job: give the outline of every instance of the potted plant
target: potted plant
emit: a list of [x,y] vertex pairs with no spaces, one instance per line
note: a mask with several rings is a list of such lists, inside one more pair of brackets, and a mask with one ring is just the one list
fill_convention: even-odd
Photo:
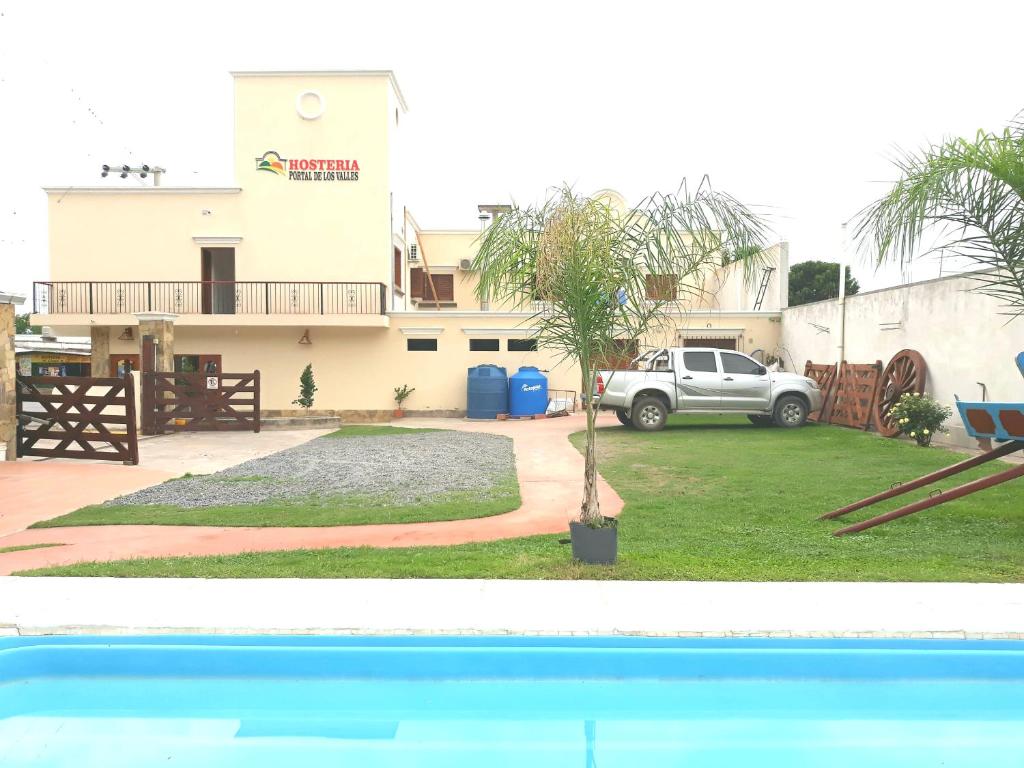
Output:
[[[528,322],[539,344],[580,369],[586,427],[582,502],[578,519],[569,525],[574,558],[589,563],[614,563],[617,556],[617,522],[602,515],[598,497],[596,446],[596,418],[603,390],[597,369],[619,352],[621,343],[644,338],[674,326],[671,317],[678,297],[703,293],[705,275],[719,266],[722,252],[735,253],[750,284],[763,260],[764,226],[758,217],[730,196],[714,191],[705,179],[694,193],[684,183],[676,194],[655,194],[628,210],[604,196],[589,198],[576,195],[570,188],[562,188],[540,206],[511,206],[483,232],[472,269],[478,274],[477,297],[535,312]],[[658,290],[651,292],[647,283],[655,284]]]
[[892,408],[890,413],[901,433],[915,440],[919,447],[929,446],[935,433],[944,431],[944,423],[952,415],[952,410],[948,407],[939,404],[926,394],[922,396],[920,393],[904,393]]
[[394,399],[397,406],[393,412],[394,418],[402,418],[404,415],[404,411],[402,407],[403,403],[415,390],[415,388],[410,388],[406,385],[401,385],[403,386],[394,388]]

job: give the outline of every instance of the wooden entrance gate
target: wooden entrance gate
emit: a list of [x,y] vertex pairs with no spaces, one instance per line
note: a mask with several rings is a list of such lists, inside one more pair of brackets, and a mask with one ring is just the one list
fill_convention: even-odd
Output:
[[260,431],[260,371],[238,374],[172,373],[147,371],[142,374],[143,384],[142,399],[143,421],[143,433],[147,435],[178,431],[210,431],[215,430]]
[[121,461],[125,464],[139,464],[133,378],[118,378],[17,376],[17,456]]

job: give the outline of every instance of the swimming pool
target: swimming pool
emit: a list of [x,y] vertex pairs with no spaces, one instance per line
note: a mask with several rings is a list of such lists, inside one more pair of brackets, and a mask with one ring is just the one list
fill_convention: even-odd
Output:
[[1024,766],[1024,641],[454,637],[200,636],[74,637],[0,638],[0,766],[191,767],[423,766],[633,768],[640,766]]

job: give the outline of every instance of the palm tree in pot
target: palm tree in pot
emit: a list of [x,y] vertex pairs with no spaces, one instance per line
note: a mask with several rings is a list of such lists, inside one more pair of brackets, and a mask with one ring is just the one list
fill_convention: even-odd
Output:
[[750,280],[761,260],[766,229],[761,219],[731,196],[714,190],[705,179],[694,192],[684,182],[676,194],[652,194],[634,208],[623,210],[607,198],[579,196],[569,188],[559,189],[540,206],[514,206],[501,214],[481,236],[473,267],[478,275],[477,296],[518,310],[531,309],[530,325],[540,346],[554,353],[559,362],[578,365],[586,422],[583,489],[579,520],[570,525],[574,557],[589,562],[614,562],[617,550],[617,525],[602,515],[598,498],[596,444],[596,417],[601,395],[595,392],[597,366],[620,351],[623,341],[643,340],[675,327],[670,317],[682,299],[702,293],[705,275],[721,265],[723,251],[737,254]]

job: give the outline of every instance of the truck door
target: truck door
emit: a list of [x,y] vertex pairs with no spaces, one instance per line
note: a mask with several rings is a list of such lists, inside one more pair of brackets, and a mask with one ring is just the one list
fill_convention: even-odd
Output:
[[733,410],[768,410],[771,393],[770,379],[765,368],[761,364],[745,355],[733,352],[720,351],[722,374],[722,408]]
[[678,408],[683,409],[718,409],[721,404],[722,375],[719,370],[715,352],[710,350],[698,351],[684,351],[676,353],[676,383],[678,395]]

